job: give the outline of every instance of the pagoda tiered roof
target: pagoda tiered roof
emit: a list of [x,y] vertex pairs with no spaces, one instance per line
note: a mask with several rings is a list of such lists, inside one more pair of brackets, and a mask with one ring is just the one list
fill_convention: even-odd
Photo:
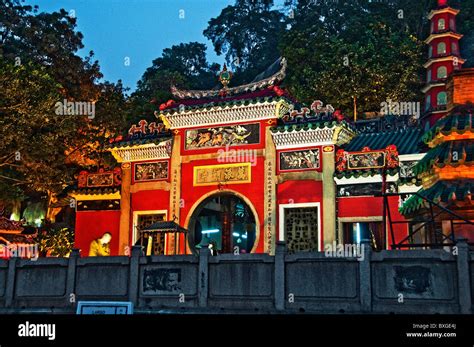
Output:
[[459,205],[459,207],[466,206],[472,206],[472,193],[474,190],[474,180],[468,179],[459,179],[461,180],[439,181],[429,188],[427,189],[422,189],[417,193],[422,196],[414,195],[407,200],[400,209],[401,214],[406,215],[412,215],[421,209],[424,208],[427,203],[422,197],[424,197],[444,207],[448,207],[454,204]]
[[445,117],[438,120],[432,128],[423,135],[422,140],[431,147],[435,147],[438,143],[443,142],[451,138],[454,133],[457,139],[474,139],[474,121],[472,113],[458,113],[449,117]]
[[471,206],[471,194],[474,183],[474,172],[472,168],[474,164],[474,138],[472,108],[472,104],[464,104],[456,107],[446,116],[438,120],[422,137],[423,142],[431,148],[424,157],[414,166],[413,171],[423,182],[423,187],[418,193],[407,200],[399,210],[403,215],[411,215],[425,207],[426,202],[423,198],[433,201],[445,207],[458,210],[467,205]]
[[414,173],[417,175],[430,172],[434,168],[444,168],[448,166],[455,168],[461,165],[474,166],[474,142],[471,140],[458,140],[456,141],[445,142],[430,150],[424,157],[414,168]]

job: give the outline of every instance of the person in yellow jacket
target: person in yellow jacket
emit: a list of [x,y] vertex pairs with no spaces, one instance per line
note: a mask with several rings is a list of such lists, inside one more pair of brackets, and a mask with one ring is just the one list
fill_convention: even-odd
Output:
[[96,239],[91,242],[89,252],[89,256],[110,256],[110,242],[112,237],[111,233],[107,232],[105,232],[100,238]]

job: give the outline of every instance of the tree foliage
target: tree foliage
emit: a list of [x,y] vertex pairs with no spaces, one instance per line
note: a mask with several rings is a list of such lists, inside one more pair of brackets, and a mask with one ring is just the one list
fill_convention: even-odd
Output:
[[[358,113],[368,111],[379,111],[380,103],[388,99],[403,101],[422,101],[422,95],[420,90],[425,81],[423,64],[427,61],[427,47],[423,41],[429,34],[429,23],[427,16],[430,10],[436,8],[436,0],[413,1],[409,0],[379,1],[358,0],[335,3],[331,0],[300,0],[287,3],[294,15],[290,23],[291,27],[280,42],[280,47],[289,64],[288,88],[297,99],[306,102],[319,98],[336,105],[349,114],[353,114],[354,100],[358,107]],[[461,44],[472,45],[474,0],[460,1],[452,0],[449,5],[461,9],[458,30],[468,35]]]
[[[49,13],[40,13],[36,7],[22,5],[19,0],[5,0],[0,3],[0,135],[3,139],[0,145],[0,199],[14,198],[32,192],[59,193],[65,186],[74,182],[74,174],[80,165],[99,165],[109,157],[100,150],[109,138],[123,129],[127,102],[121,82],[115,84],[101,81],[102,76],[98,62],[93,60],[93,52],[83,59],[76,52],[83,47],[81,33],[76,31],[76,19],[69,16],[65,10]],[[95,115],[91,117],[79,114],[57,114],[56,103],[75,102],[89,102],[95,104]]]
[[228,6],[222,10],[219,16],[211,19],[203,33],[214,45],[215,52],[219,55],[224,54],[227,62],[235,71],[234,85],[248,82],[274,62],[280,55],[277,48],[279,40],[284,32],[286,24],[284,14],[272,8],[274,0],[236,0],[235,5]]
[[48,226],[48,227],[43,228],[39,231],[35,240],[39,246],[39,251],[42,256],[63,257],[67,257],[71,252],[73,248],[74,242],[74,233],[71,229],[65,228],[60,228]]
[[217,83],[217,74],[220,68],[219,64],[211,64],[207,61],[205,44],[194,42],[182,43],[163,50],[162,56],[154,60],[149,68],[145,72],[137,85],[137,90],[132,94],[131,99],[133,112],[129,118],[130,121],[135,122],[142,118],[153,119],[153,112],[159,104],[169,100],[172,96],[170,89],[172,85],[183,88],[192,89],[206,89],[214,87]]

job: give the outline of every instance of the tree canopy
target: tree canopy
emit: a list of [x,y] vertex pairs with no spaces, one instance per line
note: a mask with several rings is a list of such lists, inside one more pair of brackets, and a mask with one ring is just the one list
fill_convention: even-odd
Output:
[[131,96],[131,101],[133,105],[129,120],[135,122],[142,118],[148,118],[153,117],[153,111],[156,110],[157,105],[166,101],[172,98],[170,87],[173,85],[179,87],[191,89],[206,89],[214,87],[218,81],[216,77],[220,68],[219,64],[212,64],[207,61],[206,54],[206,45],[198,42],[191,42],[187,43],[182,43],[163,50],[162,56],[155,59],[152,64],[144,73],[142,77],[138,82],[136,91]]
[[248,82],[279,58],[280,53],[276,48],[280,38],[284,33],[286,25],[285,17],[283,13],[272,8],[274,0],[236,0],[235,5],[225,7],[219,16],[211,19],[203,33],[214,45],[215,52],[219,55],[224,54],[227,62],[235,71],[234,83],[239,84]]
[[[76,31],[76,19],[70,16],[63,10],[51,13],[39,13],[37,8],[23,5],[17,0],[0,1],[0,135],[2,139],[0,146],[0,195],[1,199],[16,198],[32,192],[57,193],[74,182],[74,175],[79,166],[97,165],[107,160],[108,155],[100,150],[110,137],[123,129],[127,101],[124,94],[124,89],[120,82],[115,84],[101,81],[102,76],[98,62],[93,60],[93,51],[85,59],[77,55],[77,51],[83,47],[81,33]],[[93,117],[75,113],[57,113],[57,104],[66,101],[94,104],[95,110]]]

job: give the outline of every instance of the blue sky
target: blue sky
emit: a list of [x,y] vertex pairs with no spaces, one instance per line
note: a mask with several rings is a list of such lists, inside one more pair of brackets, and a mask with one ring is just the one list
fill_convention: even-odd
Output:
[[[208,61],[222,63],[224,58],[215,54],[211,43],[203,36],[202,32],[207,26],[209,19],[218,16],[223,8],[234,3],[234,0],[26,0],[28,5],[39,5],[39,11],[50,12],[63,8],[69,12],[74,11],[77,18],[77,30],[83,33],[84,37],[83,42],[85,46],[79,55],[87,55],[88,51],[93,50],[106,80],[115,82],[119,79],[123,80],[124,85],[134,90],[138,81],[147,67],[151,66],[152,60],[160,56],[163,49],[182,42],[196,41],[208,44]],[[180,19],[180,10],[184,10],[184,18]],[[128,56],[131,65],[126,66],[125,61]]]

